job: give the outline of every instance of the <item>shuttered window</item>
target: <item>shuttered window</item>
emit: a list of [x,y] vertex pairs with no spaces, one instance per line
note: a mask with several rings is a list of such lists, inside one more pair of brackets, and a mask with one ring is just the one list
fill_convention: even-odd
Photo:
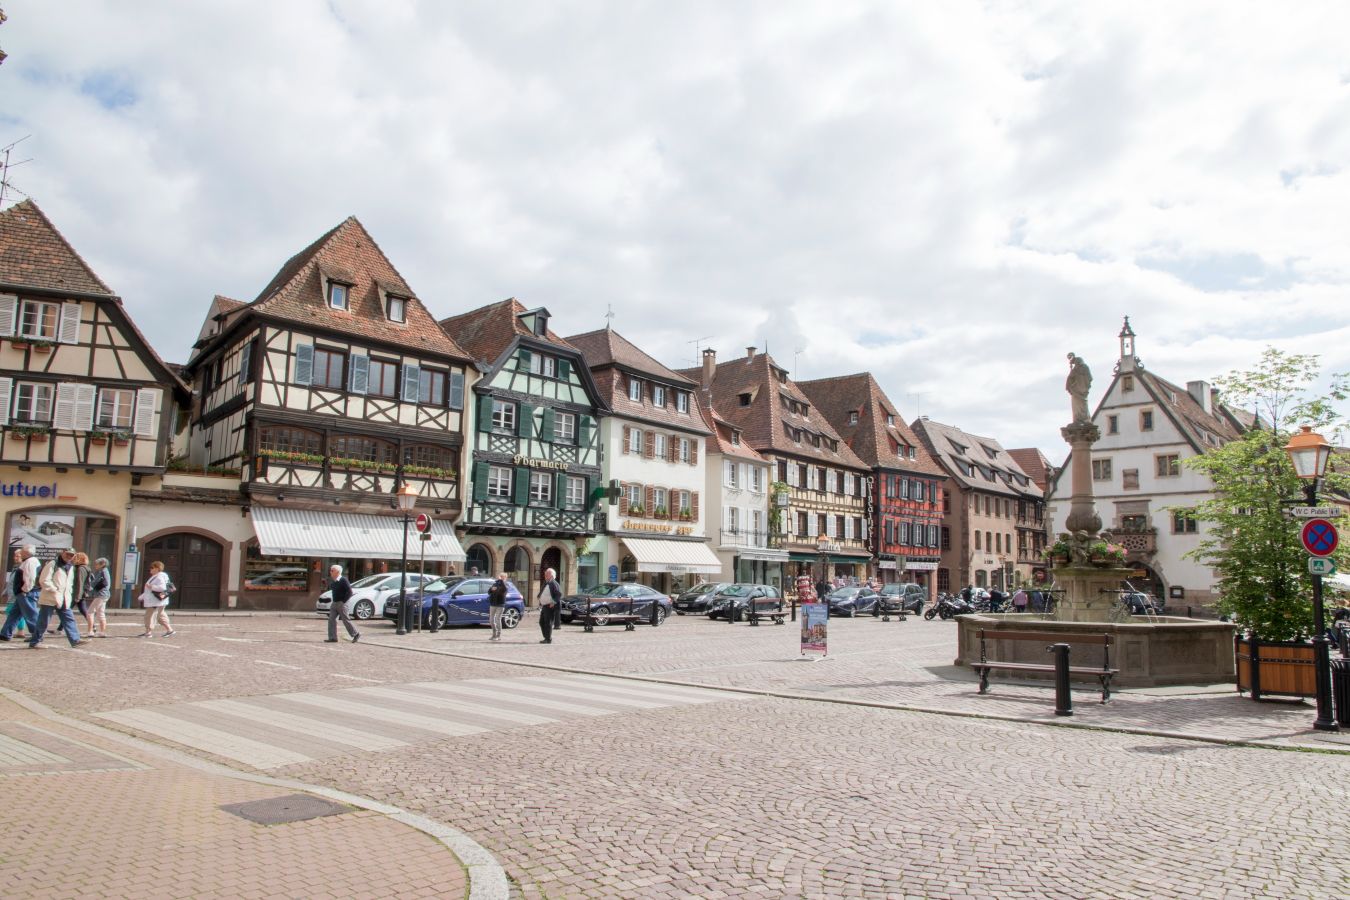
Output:
[[[445,372],[433,369],[421,368],[418,372],[418,384],[417,403],[439,407],[444,406],[446,401],[446,388],[447,376]],[[462,382],[461,384],[461,404],[462,402]],[[409,369],[417,369],[410,366]]]
[[[346,383],[345,372],[346,354],[341,351],[317,347],[312,350],[312,385],[316,387],[342,390]],[[303,359],[297,354],[297,382],[301,384],[302,365]]]
[[512,495],[512,478],[513,468],[502,466],[490,466],[487,479],[487,496],[493,498],[504,500],[509,500]]
[[47,423],[51,421],[54,396],[54,388],[53,384],[26,382],[18,382],[14,388],[14,404],[12,420],[17,423]]
[[20,306],[18,336],[39,340],[56,341],[58,337],[58,325],[60,310],[60,304],[48,302],[25,300]]
[[133,430],[135,434],[143,436],[152,436],[154,432],[154,421],[160,398],[160,390],[156,388],[145,388],[137,391],[133,423]]
[[132,426],[135,400],[134,391],[130,389],[112,388],[99,388],[98,393],[98,406],[96,422],[99,428],[117,431],[130,430]]
[[391,398],[400,397],[400,387],[398,373],[399,368],[397,363],[385,360],[370,359],[367,366],[367,385],[366,392],[370,395],[380,397]]

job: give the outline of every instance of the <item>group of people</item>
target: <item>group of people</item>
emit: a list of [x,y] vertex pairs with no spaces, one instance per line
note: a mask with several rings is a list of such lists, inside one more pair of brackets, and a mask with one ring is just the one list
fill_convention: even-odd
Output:
[[[44,563],[37,557],[35,545],[26,545],[14,551],[11,568],[5,579],[3,594],[8,600],[4,622],[0,629],[0,642],[9,642],[16,636],[27,641],[30,648],[40,649],[54,616],[72,648],[81,647],[91,639],[108,637],[106,607],[112,588],[107,559],[99,557],[91,564],[87,554],[68,548]],[[145,611],[145,630],[139,637],[153,637],[156,622],[164,629],[165,637],[175,634],[166,610],[173,588],[162,562],[152,562],[140,599]],[[74,610],[84,619],[86,631],[81,634]]]

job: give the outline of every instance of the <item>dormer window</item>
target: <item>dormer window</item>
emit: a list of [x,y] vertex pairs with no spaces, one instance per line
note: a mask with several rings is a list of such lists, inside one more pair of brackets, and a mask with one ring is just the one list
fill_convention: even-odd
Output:
[[849,425],[857,425],[859,421],[859,414],[855,411],[848,412],[847,423]]
[[747,407],[751,405],[751,394],[747,392],[738,394],[739,405],[742,407]]
[[652,399],[653,405],[660,407],[665,407],[665,396],[666,390],[664,386],[660,385],[653,385],[652,390]]
[[676,410],[681,413],[688,413],[688,408],[689,396],[686,392],[676,391],[675,396]]
[[386,306],[387,316],[390,321],[402,323],[406,321],[407,298],[389,294],[386,299]]
[[628,397],[632,402],[642,402],[642,382],[635,378],[630,377],[628,381]]
[[736,446],[740,445],[741,441],[741,436],[739,430],[732,430],[730,438],[732,445]]
[[349,285],[334,281],[329,281],[327,297],[328,303],[331,308],[345,311],[349,309]]
[[888,427],[895,427],[895,416],[891,414],[886,414],[886,423]]

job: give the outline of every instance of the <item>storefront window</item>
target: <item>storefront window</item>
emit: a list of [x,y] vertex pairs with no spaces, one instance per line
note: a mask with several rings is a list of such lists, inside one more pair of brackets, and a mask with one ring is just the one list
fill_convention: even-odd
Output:
[[[70,548],[87,553],[91,559],[106,557],[116,569],[119,562],[116,558],[116,522],[111,518],[89,515],[70,508],[51,508],[11,513],[6,524],[10,554],[15,549],[30,544],[35,546],[38,558],[45,560],[55,558],[63,549]],[[5,568],[9,567],[9,553],[6,553]]]
[[247,548],[245,560],[244,585],[245,591],[307,591],[310,560],[305,557],[281,556],[263,556],[255,543]]
[[521,592],[528,595],[531,591],[530,557],[524,547],[516,546],[507,551],[505,558],[504,567],[509,577]]
[[487,547],[480,543],[471,546],[467,551],[464,574],[473,574],[476,570],[478,574],[486,576],[490,575],[495,576],[496,572],[492,571],[492,564],[491,555]]

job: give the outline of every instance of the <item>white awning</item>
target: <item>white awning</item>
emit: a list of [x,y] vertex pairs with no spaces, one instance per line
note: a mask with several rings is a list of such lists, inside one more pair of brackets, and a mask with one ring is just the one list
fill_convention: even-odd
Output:
[[[403,554],[404,528],[401,517],[256,506],[251,507],[251,517],[262,555],[381,559],[397,559]],[[430,540],[423,542],[414,527],[408,526],[407,550],[409,559],[422,559],[424,546],[426,560],[460,562],[465,561],[465,555],[448,522],[433,521]]]
[[664,573],[720,574],[724,566],[705,543],[647,538],[632,538],[624,536],[621,540],[637,562],[638,572]]

